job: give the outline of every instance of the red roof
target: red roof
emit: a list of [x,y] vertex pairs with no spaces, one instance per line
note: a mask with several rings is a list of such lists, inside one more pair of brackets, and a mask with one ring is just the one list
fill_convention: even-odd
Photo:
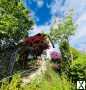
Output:
[[41,42],[45,40],[45,35],[43,34],[39,34],[41,33],[37,34],[33,36],[25,38],[24,42],[26,42],[24,43],[32,46],[33,44]]

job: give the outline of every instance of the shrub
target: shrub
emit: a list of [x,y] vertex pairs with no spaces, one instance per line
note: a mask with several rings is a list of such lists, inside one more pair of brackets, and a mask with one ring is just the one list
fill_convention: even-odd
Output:
[[68,74],[67,74],[70,80],[72,80],[72,81],[74,84],[76,88],[76,82],[80,80],[82,81],[86,81],[86,53],[77,52],[79,53],[77,58],[75,58],[75,59],[70,66],[68,72]]
[[52,68],[56,71],[60,72],[61,70],[61,57],[60,53],[59,53],[55,51],[54,51],[52,52],[51,53],[51,59],[53,63],[52,66]]
[[76,65],[71,66],[69,70],[69,74],[68,72],[69,76],[69,78],[71,78],[73,82],[75,82],[79,80],[83,80],[86,81],[86,65],[84,63],[83,65],[79,64],[74,64]]
[[57,61],[61,60],[61,56],[60,53],[54,51],[52,52],[51,53],[51,57],[52,61]]
[[70,49],[72,56],[73,54],[73,59],[79,58],[78,57],[80,53],[78,50],[72,47]]

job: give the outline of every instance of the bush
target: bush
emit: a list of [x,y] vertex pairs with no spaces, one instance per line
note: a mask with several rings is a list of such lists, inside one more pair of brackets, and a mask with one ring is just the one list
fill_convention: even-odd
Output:
[[[73,61],[72,65],[71,64],[69,69],[68,75],[70,79],[72,79],[73,82],[76,83],[76,81],[78,81],[78,80],[85,80],[86,81],[86,53],[81,53],[81,52],[78,52],[76,51],[77,53],[75,53],[77,55],[77,58]],[[78,54],[78,55],[77,55]]]
[[53,62],[59,62],[61,60],[61,56],[60,53],[59,53],[55,51],[51,52],[51,58]]
[[61,72],[61,57],[60,53],[59,53],[55,51],[51,52],[51,59],[53,63],[52,64],[52,68],[56,71]]
[[81,80],[82,80],[86,81],[86,65],[82,64],[84,65],[78,64],[74,64],[76,65],[71,66],[69,70],[69,71],[68,75],[69,73],[69,78],[71,78],[73,82],[77,83],[75,82]]
[[78,57],[80,53],[78,50],[72,47],[70,49],[72,56],[73,54],[73,59],[79,58]]

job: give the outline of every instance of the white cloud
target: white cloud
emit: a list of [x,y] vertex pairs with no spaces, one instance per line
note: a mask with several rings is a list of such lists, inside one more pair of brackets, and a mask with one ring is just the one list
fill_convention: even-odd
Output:
[[44,3],[43,0],[38,0],[40,1],[37,1],[38,6],[41,7],[42,7]]
[[38,23],[40,21],[39,18],[40,17],[37,17],[35,12],[33,10],[30,15],[30,16],[34,17],[32,18],[35,19]]
[[48,3],[46,4],[47,8],[51,8],[51,4],[50,6]]
[[52,24],[47,24],[43,25],[38,25],[40,26],[35,25],[33,26],[33,30],[32,30],[30,35],[32,35],[30,36],[43,32],[47,32],[45,33],[49,32],[51,25]]
[[86,12],[82,14],[81,15],[76,22],[77,25],[78,23],[78,25],[82,23],[84,22],[82,21],[86,21]]
[[62,8],[60,2],[57,0],[53,0],[53,1],[50,6],[51,8],[51,14],[54,15],[58,13],[61,9]]
[[[74,36],[72,37],[71,44],[76,47],[81,50],[85,50],[86,52],[86,11],[85,13],[81,15],[75,23],[78,25],[77,30]],[[79,47],[77,47],[77,46],[78,46]]]
[[35,1],[39,8],[41,8],[44,4],[44,0],[34,0],[34,3]]
[[[51,14],[54,15],[61,13],[65,12],[63,13],[65,13],[69,11],[71,9],[75,10],[74,11],[75,17],[81,16],[79,15],[84,12],[86,9],[86,0],[53,0],[50,6],[51,8]],[[63,3],[65,4],[62,4]]]

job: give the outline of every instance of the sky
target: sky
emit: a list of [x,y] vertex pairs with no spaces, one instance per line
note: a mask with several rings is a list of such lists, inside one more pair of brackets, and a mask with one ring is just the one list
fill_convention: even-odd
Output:
[[80,50],[86,51],[86,0],[25,0],[25,4],[26,8],[31,9],[32,17],[34,18],[36,25],[35,23],[34,30],[34,34],[43,30],[47,32],[48,32],[51,26],[54,21],[54,20],[56,17],[59,21],[59,19],[63,19],[64,18],[66,13],[71,9],[75,10],[74,11],[74,23],[77,24],[77,29],[75,35],[71,37],[70,42],[71,46],[72,46]]

